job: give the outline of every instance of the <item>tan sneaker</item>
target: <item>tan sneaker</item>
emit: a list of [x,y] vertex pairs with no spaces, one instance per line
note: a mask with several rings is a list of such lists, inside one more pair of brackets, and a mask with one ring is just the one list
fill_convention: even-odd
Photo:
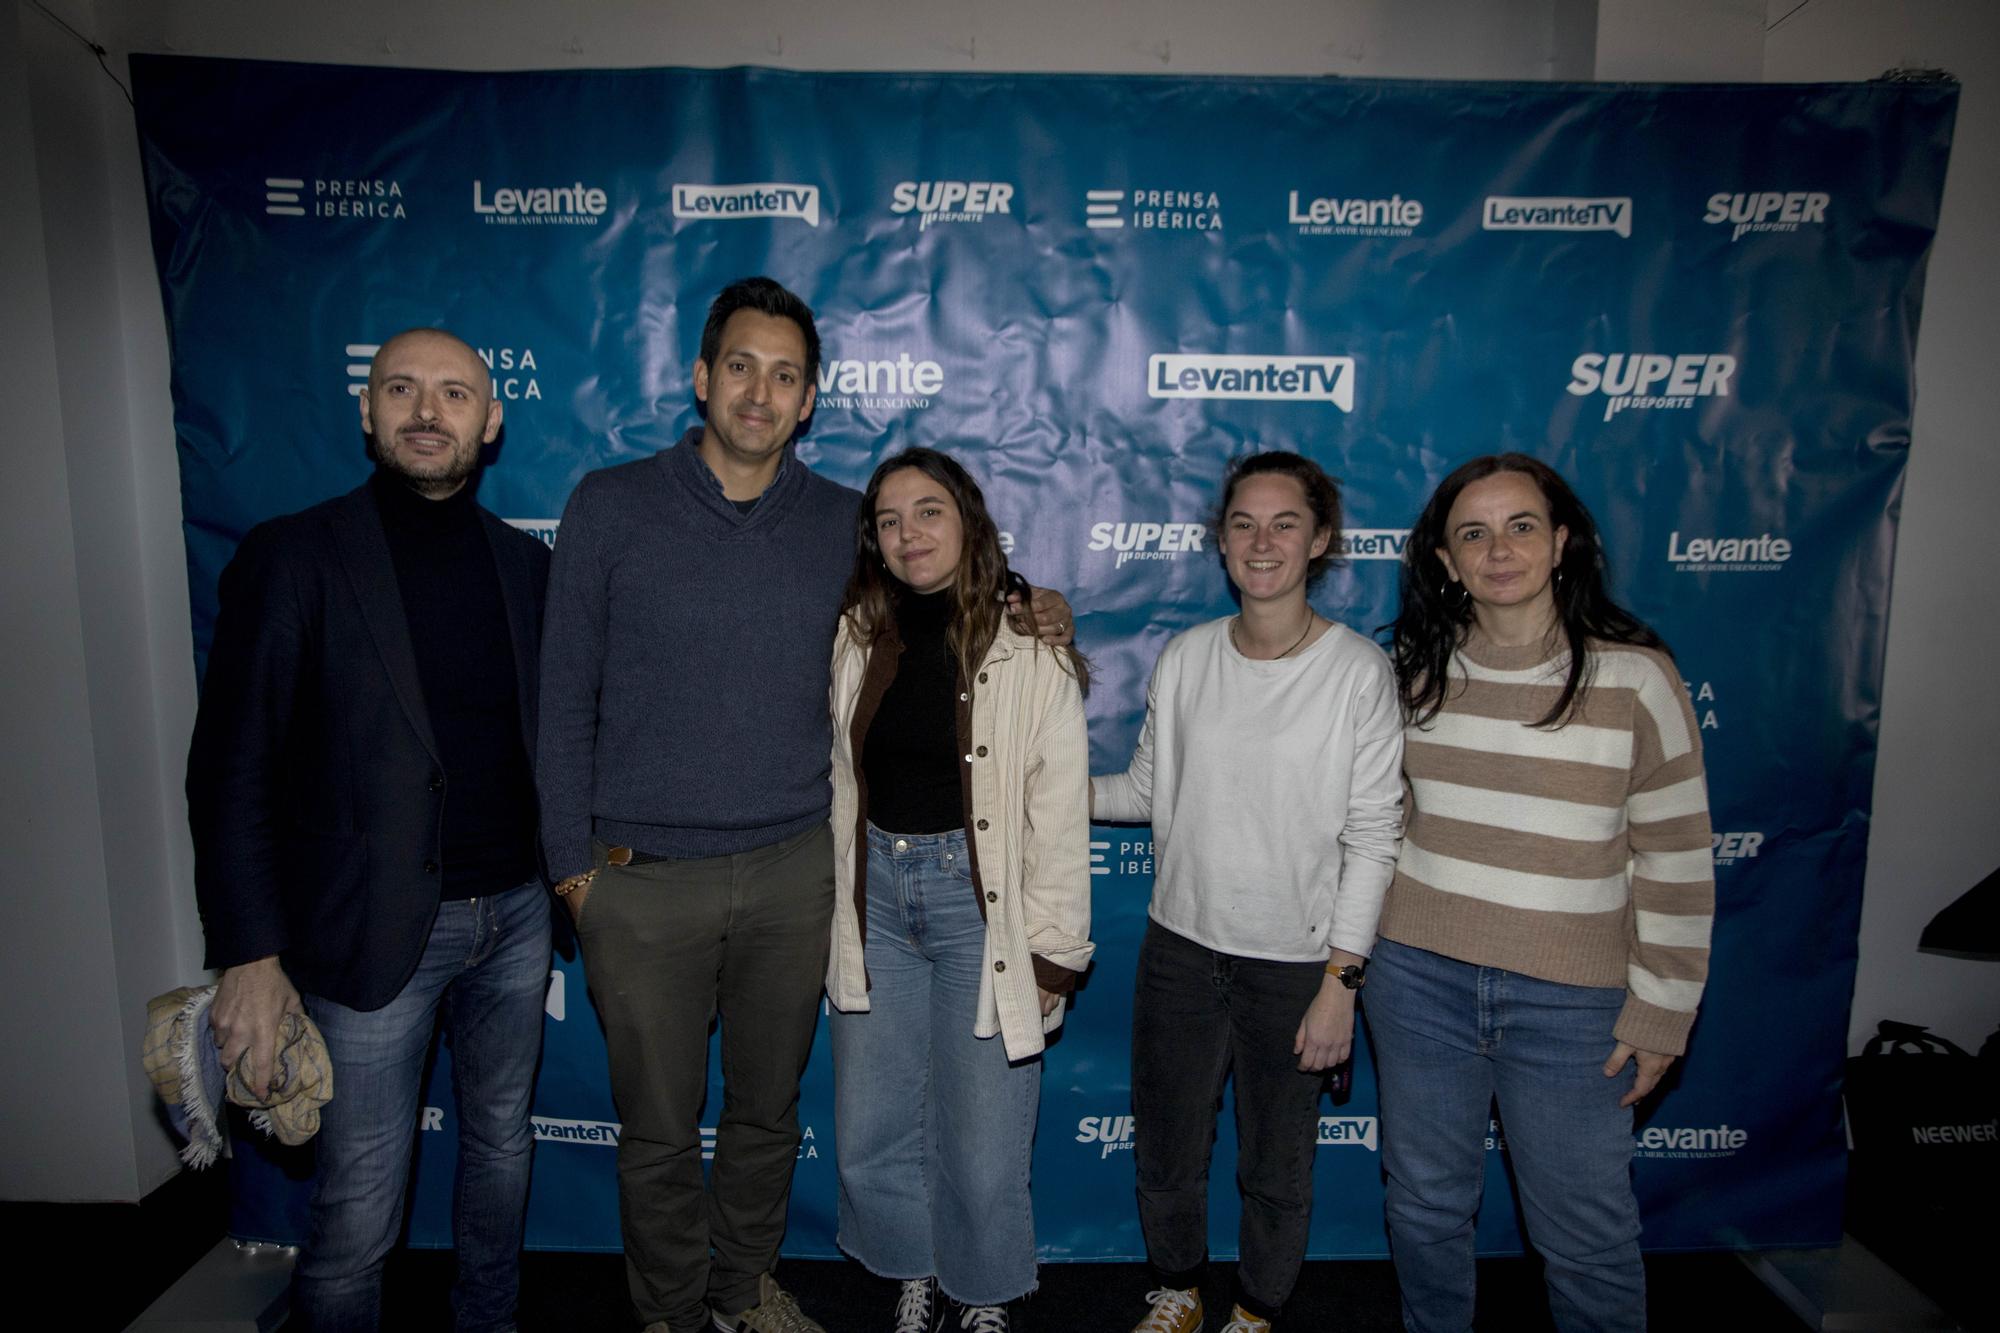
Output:
[[714,1327],[722,1333],[826,1333],[821,1325],[804,1314],[793,1297],[779,1286],[769,1272],[760,1275],[758,1285],[758,1303],[733,1317],[712,1311]]
[[1204,1317],[1199,1289],[1171,1289],[1163,1288],[1148,1292],[1146,1298],[1151,1308],[1150,1313],[1135,1326],[1131,1333],[1201,1333]]
[[1222,1333],[1270,1333],[1271,1325],[1269,1321],[1253,1315],[1239,1305],[1233,1305],[1230,1322],[1224,1326]]

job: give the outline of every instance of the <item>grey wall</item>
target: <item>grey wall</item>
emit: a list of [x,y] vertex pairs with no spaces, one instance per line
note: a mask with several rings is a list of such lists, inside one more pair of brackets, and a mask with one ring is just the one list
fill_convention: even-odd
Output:
[[[1928,915],[2000,862],[2000,778],[1983,753],[2000,735],[2000,697],[1981,690],[1972,665],[1994,646],[1993,620],[1953,615],[1981,587],[1975,519],[2000,511],[2000,478],[1974,432],[1975,357],[1996,340],[1995,269],[1980,238],[2000,234],[1995,109],[2000,70],[1995,6],[1925,0],[1888,6],[1856,0],[1749,0],[1277,0],[1228,8],[1190,0],[994,0],[709,3],[347,0],[44,0],[53,11],[109,49],[114,71],[129,51],[459,68],[760,64],[804,68],[1068,70],[1521,79],[1860,80],[1902,63],[1943,65],[1966,82],[1960,130],[1930,285],[1918,370],[1920,395],[1897,575],[1856,1026],[1893,1013],[1975,1043],[2000,1019],[2000,965],[1922,958],[1912,948]],[[0,424],[9,639],[0,657],[0,816],[17,937],[8,944],[33,1015],[0,1036],[0,1198],[136,1198],[175,1169],[136,1063],[140,1007],[150,994],[197,978],[200,950],[178,776],[195,703],[164,334],[129,108],[90,54],[27,0],[14,0],[0,26],[0,348],[14,400]]]

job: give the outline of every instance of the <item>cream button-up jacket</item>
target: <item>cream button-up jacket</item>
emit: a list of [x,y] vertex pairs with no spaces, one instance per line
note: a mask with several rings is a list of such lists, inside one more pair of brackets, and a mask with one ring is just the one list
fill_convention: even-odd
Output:
[[[1001,1036],[1009,1060],[1029,1058],[1044,1048],[1044,1034],[1061,1025],[1064,1006],[1042,1015],[1032,956],[1081,973],[1090,957],[1089,776],[1085,717],[1078,683],[1053,651],[1003,624],[971,684],[971,736],[963,762],[970,764],[972,825],[968,830],[985,893],[987,929],[974,1036]],[[849,729],[871,652],[842,620],[834,646],[831,689],[835,909],[826,990],[833,1007],[849,1013],[870,1009],[856,880],[857,789]]]

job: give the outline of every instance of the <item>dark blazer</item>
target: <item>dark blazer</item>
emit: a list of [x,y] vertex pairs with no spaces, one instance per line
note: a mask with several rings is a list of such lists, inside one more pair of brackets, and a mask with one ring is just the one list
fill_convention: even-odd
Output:
[[[359,1010],[379,1009],[398,994],[415,970],[439,904],[442,813],[447,795],[396,576],[377,504],[366,484],[349,494],[254,527],[220,577],[219,611],[188,762],[187,787],[207,966],[221,968],[277,953],[295,986]],[[550,556],[545,545],[481,509],[509,621],[524,747],[534,755],[540,630]]]

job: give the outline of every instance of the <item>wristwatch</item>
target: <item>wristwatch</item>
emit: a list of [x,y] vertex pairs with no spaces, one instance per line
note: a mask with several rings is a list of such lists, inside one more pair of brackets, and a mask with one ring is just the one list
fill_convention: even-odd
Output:
[[1328,971],[1337,977],[1341,984],[1351,991],[1360,990],[1365,983],[1366,962],[1359,964],[1348,964],[1335,969],[1329,966]]

